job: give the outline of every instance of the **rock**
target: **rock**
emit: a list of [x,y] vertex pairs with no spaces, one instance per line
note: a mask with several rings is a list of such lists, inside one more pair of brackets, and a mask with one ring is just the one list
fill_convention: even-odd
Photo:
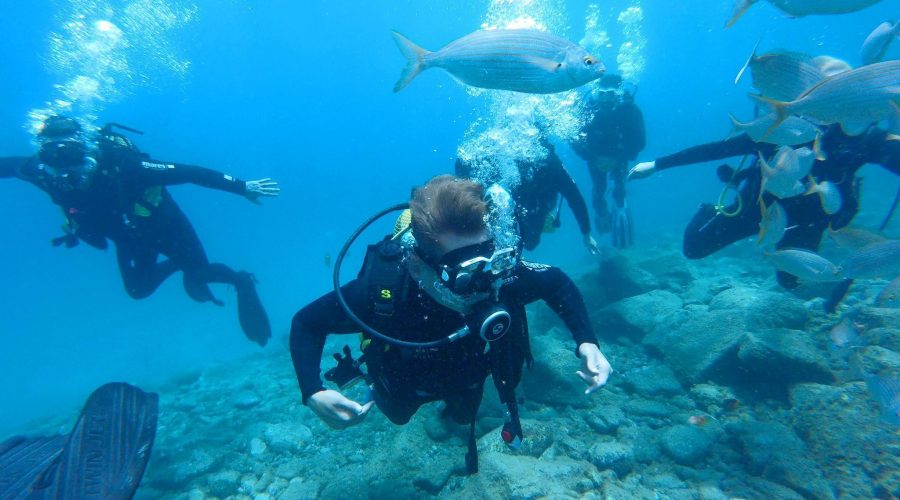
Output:
[[766,479],[788,486],[805,497],[823,500],[835,499],[836,497],[824,475],[814,462],[802,457],[790,457],[778,454],[774,456],[772,460],[765,468],[763,475]]
[[631,262],[624,255],[618,255],[601,261],[598,279],[596,286],[603,290],[608,302],[613,302],[625,298],[645,293],[655,289],[659,288],[659,282],[656,277]]
[[451,496],[455,498],[474,498],[497,499],[513,498],[524,499],[549,498],[570,498],[574,492],[593,489],[600,486],[596,470],[593,465],[585,461],[576,461],[562,455],[553,460],[546,460],[512,454],[502,449],[489,449],[480,454],[480,473],[459,483],[459,488],[454,490]]
[[740,311],[748,327],[752,329],[780,328],[803,329],[809,319],[809,312],[802,301],[784,293],[745,287],[734,287],[725,290],[713,297],[709,304],[709,311]]
[[175,470],[171,477],[175,484],[183,484],[190,480],[207,473],[213,469],[217,464],[217,458],[202,449],[194,449],[191,454],[188,460],[179,461],[175,466]]
[[551,406],[567,405],[577,408],[587,408],[591,406],[592,400],[584,395],[584,383],[573,373],[581,367],[580,361],[574,353],[574,346],[564,346],[556,341],[542,336],[532,335],[532,351],[535,355],[535,362],[532,369],[524,371],[520,386],[522,393],[526,399]]
[[265,442],[258,438],[252,438],[249,447],[251,456],[259,456],[266,452],[267,446]]
[[863,325],[866,329],[883,328],[897,328],[900,323],[900,309],[888,308],[881,308],[867,307],[859,310],[854,320]]
[[764,381],[770,383],[787,386],[800,382],[812,382],[829,383],[834,381],[834,377],[830,370],[828,361],[807,332],[787,329],[766,330],[750,333],[738,351],[738,358],[754,384]]
[[284,479],[290,480],[301,475],[305,468],[305,461],[299,458],[291,458],[278,465],[275,469],[275,475]]
[[867,330],[862,334],[867,345],[875,345],[896,352],[900,352],[900,326],[895,326],[895,328],[880,327]]
[[244,410],[249,409],[259,404],[261,401],[260,397],[251,391],[246,390],[238,393],[231,400],[232,404],[235,408]]
[[817,462],[832,486],[845,498],[887,498],[900,496],[900,437],[894,427],[881,425],[879,408],[872,398],[864,382],[855,382],[839,386],[815,384],[799,384],[793,387],[790,394],[792,419],[795,430],[805,440],[809,457]]
[[583,417],[588,425],[597,432],[603,434],[612,434],[622,425],[625,420],[625,414],[618,406],[604,405],[583,414]]
[[590,460],[598,469],[602,470],[611,469],[618,475],[622,477],[626,475],[633,469],[635,464],[633,447],[629,444],[614,441],[598,443],[591,447],[588,454]]
[[726,428],[729,433],[736,436],[747,459],[750,467],[750,472],[756,475],[761,475],[767,465],[779,455],[792,459],[797,458],[802,459],[806,449],[805,444],[791,429],[777,422],[741,421],[733,424],[729,424]]
[[606,337],[628,336],[634,340],[638,341],[672,315],[681,310],[683,305],[682,300],[676,295],[670,292],[662,290],[654,290],[649,292],[617,301],[591,315],[592,323],[600,326],[599,331]]
[[712,443],[711,437],[698,427],[689,425],[677,425],[664,430],[660,438],[660,444],[664,452],[679,464],[691,466],[700,464],[708,453]]
[[639,267],[659,279],[662,287],[679,292],[689,285],[694,280],[694,276],[691,271],[686,258],[680,253],[672,252],[665,254],[656,256],[640,260]]
[[677,395],[683,392],[683,388],[676,378],[674,372],[666,366],[661,364],[655,364],[636,370],[630,371],[624,379],[624,385],[639,394],[646,397],[655,396]]
[[396,478],[383,478],[372,483],[368,494],[368,498],[379,499],[393,499],[402,500],[406,499],[413,500],[420,498],[422,495],[418,493],[415,487],[407,481]]
[[643,343],[663,356],[668,364],[681,381],[690,384],[715,378],[726,372],[732,371],[737,364],[737,350],[746,337],[746,328],[742,313],[738,311],[718,310],[696,314],[675,329],[657,329],[643,339]]
[[303,450],[303,444],[312,440],[312,433],[310,429],[304,425],[297,422],[270,424],[265,431],[264,437],[268,447],[277,452],[282,453],[297,453]]
[[727,406],[729,402],[736,402],[737,400],[733,392],[727,387],[710,384],[696,384],[690,388],[690,396],[696,402],[700,409],[707,411],[712,411],[713,409]]
[[222,498],[228,497],[236,494],[240,483],[240,474],[235,471],[229,470],[211,474],[207,479],[207,486],[211,495]]
[[659,418],[668,418],[674,413],[674,409],[670,406],[660,401],[635,398],[628,401],[625,406],[625,412],[630,415]]
[[288,486],[281,495],[280,498],[285,499],[297,500],[306,499],[319,498],[319,493],[321,486],[317,483],[313,481],[307,481],[297,478],[291,480]]
[[850,366],[858,373],[870,375],[893,377],[900,377],[900,353],[877,346],[867,346],[860,349],[855,349],[849,360]]

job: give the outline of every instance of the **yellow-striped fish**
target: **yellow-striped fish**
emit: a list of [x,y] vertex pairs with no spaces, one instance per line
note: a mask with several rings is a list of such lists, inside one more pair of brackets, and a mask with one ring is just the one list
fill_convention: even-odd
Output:
[[836,74],[827,78],[805,92],[794,101],[781,101],[762,96],[752,95],[750,97],[772,108],[778,118],[772,126],[772,131],[791,115],[799,115],[814,119],[826,124],[839,123],[846,134],[857,135],[863,132],[874,123],[884,120],[900,120],[900,60],[893,60],[869,65]]
[[518,29],[514,30],[481,30],[462,37],[433,52],[421,48],[396,31],[392,32],[396,44],[408,61],[394,89],[394,93],[402,90],[422,71],[434,67],[443,69],[465,84],[480,88],[508,90],[526,93],[545,94],[560,92],[573,89],[601,77],[606,69],[599,59],[587,53],[584,48],[556,35],[537,30]]

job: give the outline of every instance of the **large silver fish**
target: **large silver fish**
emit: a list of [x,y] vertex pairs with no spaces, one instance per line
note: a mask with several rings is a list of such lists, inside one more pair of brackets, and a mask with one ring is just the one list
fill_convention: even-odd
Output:
[[882,61],[892,41],[900,35],[900,21],[895,21],[893,25],[889,22],[884,22],[874,29],[867,37],[862,45],[860,54],[863,64],[872,64]]
[[826,77],[820,65],[824,62],[808,54],[796,52],[777,50],[758,55],[755,47],[753,52],[739,72],[735,79],[736,84],[748,68],[751,73],[752,84],[763,96],[773,99],[787,101],[794,100]]
[[794,114],[814,119],[827,124],[839,123],[847,135],[859,135],[874,123],[883,120],[897,120],[900,115],[900,60],[877,63],[839,73],[827,78],[805,92],[795,100],[787,102],[751,94],[751,98],[771,107],[778,117],[772,129]]
[[893,279],[900,275],[900,240],[889,240],[867,246],[855,252],[843,262],[841,269],[842,275],[847,278],[860,279],[871,279],[876,278]]
[[[882,0],[766,0],[771,4],[783,12],[793,17],[800,17],[810,15],[844,14],[861,10],[880,2]],[[759,0],[737,0],[735,6],[732,17],[725,27],[730,27],[753,5],[759,2]]]
[[823,257],[811,251],[796,249],[781,250],[767,254],[777,269],[791,274],[804,281],[817,282],[827,282],[840,281],[839,268]]
[[783,146],[795,146],[815,141],[821,130],[817,126],[802,118],[793,116],[789,117],[776,127],[772,128],[777,119],[775,114],[769,113],[758,117],[749,122],[740,122],[734,115],[729,115],[736,133],[746,133],[754,142],[761,142]]
[[575,89],[604,75],[605,67],[599,59],[587,53],[584,48],[556,35],[536,30],[518,29],[514,30],[487,30],[477,31],[451,42],[434,53],[418,46],[396,31],[392,32],[396,44],[408,61],[394,89],[394,93],[402,90],[422,71],[434,67],[443,69],[465,84],[480,88],[508,90],[526,93],[546,94]]
[[876,298],[876,305],[879,307],[894,308],[900,307],[900,276],[892,280],[879,294]]
[[784,145],[776,153],[770,164],[761,154],[759,164],[762,176],[760,196],[764,192],[768,192],[779,198],[787,198],[802,194],[806,191],[806,187],[802,181],[811,171],[816,155],[807,147],[793,149]]
[[787,223],[787,216],[782,206],[775,200],[770,206],[766,208],[759,224],[760,230],[757,241],[757,245],[769,250],[774,250],[777,244],[783,237],[786,231]]

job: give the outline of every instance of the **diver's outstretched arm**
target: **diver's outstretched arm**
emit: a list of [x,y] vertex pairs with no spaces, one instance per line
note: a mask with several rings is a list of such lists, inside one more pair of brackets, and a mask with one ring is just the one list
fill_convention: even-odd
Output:
[[0,178],[5,178],[16,177],[21,167],[31,159],[30,157],[0,157]]
[[234,176],[200,166],[160,161],[150,159],[141,161],[138,174],[144,181],[151,185],[172,185],[189,183],[242,195],[255,202],[262,196],[277,196],[280,190],[276,182],[269,178],[252,181],[244,181]]

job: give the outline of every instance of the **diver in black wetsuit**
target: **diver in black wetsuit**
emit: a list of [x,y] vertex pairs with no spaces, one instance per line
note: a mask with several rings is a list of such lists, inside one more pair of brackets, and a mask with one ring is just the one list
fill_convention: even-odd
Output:
[[[525,360],[530,360],[525,305],[541,298],[560,316],[571,331],[585,368],[579,374],[592,391],[604,385],[612,369],[597,345],[581,295],[571,280],[558,268],[519,261],[513,248],[496,248],[485,221],[489,209],[480,183],[441,175],[415,191],[410,205],[412,238],[400,246],[408,226],[398,228],[397,235],[371,247],[359,278],[340,287],[346,308],[334,291],[305,306],[294,317],[291,330],[291,353],[303,401],[330,427],[342,428],[359,423],[375,403],[394,424],[405,424],[423,403],[442,400],[447,404],[443,414],[461,423],[474,424],[485,378],[491,373],[503,401],[515,417],[515,390]],[[367,334],[362,344],[374,401],[361,404],[324,387],[319,375],[320,363],[327,334],[361,332],[359,321],[377,327],[379,337]],[[470,453],[474,444],[474,426],[470,429]],[[454,332],[464,336],[448,339]],[[427,341],[441,345],[421,346]]]
[[[63,209],[65,218],[65,235],[53,240],[54,245],[76,246],[80,240],[98,249],[107,249],[109,239],[115,244],[119,268],[127,293],[134,299],[148,298],[173,272],[182,271],[185,290],[195,301],[221,304],[209,290],[208,283],[226,283],[234,286],[237,293],[240,324],[247,337],[264,346],[271,335],[269,320],[256,293],[253,276],[247,272],[235,271],[222,263],[210,263],[195,230],[164,186],[189,183],[242,195],[255,202],[262,196],[276,196],[279,191],[277,184],[269,179],[245,181],[203,167],[153,160],[141,152],[126,138],[107,127],[101,130],[94,150],[89,150],[90,141],[79,123],[72,118],[56,116],[48,119],[37,138],[41,148],[37,156],[0,158],[0,178],[17,177],[33,184],[50,195],[52,201]],[[163,254],[167,259],[157,260]]]
[[[837,124],[826,128],[821,138],[821,151],[826,158],[813,164],[811,175],[819,182],[826,180],[835,185],[842,197],[842,208],[831,216],[825,212],[818,197],[801,195],[778,200],[786,212],[788,230],[776,248],[799,248],[815,251],[819,246],[823,232],[830,227],[836,230],[848,225],[859,209],[859,180],[855,178],[856,172],[867,163],[877,164],[900,176],[900,142],[889,139],[888,133],[874,126],[858,136],[847,136]],[[685,231],[683,247],[685,256],[692,259],[703,258],[734,242],[749,237],[758,232],[761,213],[758,200],[761,178],[760,169],[754,160],[750,166],[732,175],[733,171],[720,167],[720,178],[739,188],[740,208],[737,200],[725,208],[703,203]],[[778,148],[772,144],[755,142],[745,133],[727,140],[696,146],[651,162],[638,163],[629,173],[629,179],[646,177],[659,170],[690,164],[746,155],[770,157]],[[777,277],[779,284],[786,288],[794,288],[798,284],[795,276],[779,271]],[[776,198],[769,193],[764,193],[763,199],[767,206]]]
[[[545,140],[541,142],[547,150],[547,156],[537,162],[516,161],[520,176],[520,184],[512,190],[511,195],[516,204],[516,216],[523,247],[527,250],[534,250],[540,242],[542,233],[554,231],[560,224],[559,199],[560,195],[566,200],[575,217],[582,235],[583,243],[590,253],[599,254],[599,248],[591,233],[590,219],[585,201],[573,179],[556,153],[554,146]],[[471,163],[457,159],[455,165],[456,176],[471,178],[487,183],[499,182],[501,179],[484,179],[479,175],[473,175]]]
[[[625,200],[626,195],[625,180],[629,162],[635,160],[639,152],[644,149],[646,141],[645,125],[641,110],[634,102],[634,94],[625,90],[620,75],[606,74],[599,82],[598,96],[594,97],[589,109],[594,114],[581,132],[579,140],[572,142],[572,149],[587,163],[593,182],[593,204],[595,211],[595,224],[599,232],[612,231],[614,247],[622,248],[630,246],[633,240],[632,225]],[[613,191],[614,211],[610,212],[605,197],[608,176],[612,177],[614,185]]]

